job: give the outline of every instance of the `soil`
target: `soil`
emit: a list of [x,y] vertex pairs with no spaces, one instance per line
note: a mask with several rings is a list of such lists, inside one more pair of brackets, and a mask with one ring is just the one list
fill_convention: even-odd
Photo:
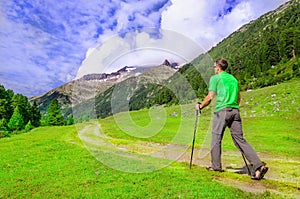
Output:
[[[299,157],[293,158],[293,159],[285,157],[275,157],[271,154],[258,152],[259,156],[269,168],[269,170],[261,181],[252,180],[241,154],[239,151],[223,151],[222,157],[223,169],[227,172],[232,172],[237,173],[250,178],[244,178],[236,177],[236,178],[220,175],[216,175],[215,180],[224,184],[232,186],[251,193],[260,193],[269,192],[281,195],[285,198],[300,198],[300,185],[299,187],[300,177],[299,171],[300,165],[300,161]],[[206,167],[210,165],[210,151],[207,149],[195,149],[193,157],[193,166]],[[187,150],[186,146],[173,145],[169,147],[171,153],[175,151],[185,151],[179,158],[173,159],[174,161],[190,163],[191,153],[191,149]],[[170,159],[170,157],[175,157],[165,152],[163,153],[155,153],[155,157]],[[157,143],[148,143],[146,147],[147,147],[149,151],[149,146],[154,147],[156,151],[161,145]],[[130,150],[130,146],[121,146],[126,150]],[[247,161],[248,168],[253,172],[251,166]],[[139,145],[142,149],[146,145]]]

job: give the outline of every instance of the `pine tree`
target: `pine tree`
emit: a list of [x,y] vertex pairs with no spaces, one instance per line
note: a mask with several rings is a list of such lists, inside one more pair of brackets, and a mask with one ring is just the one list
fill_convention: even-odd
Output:
[[33,129],[34,127],[31,123],[31,121],[30,121],[26,124],[25,129],[26,133],[27,132]]
[[6,99],[0,99],[0,119],[5,118],[6,118],[7,114],[7,110],[8,102]]
[[7,120],[5,118],[1,118],[3,119],[0,119],[0,131],[4,131],[7,130]]
[[40,120],[40,126],[47,126],[48,125],[47,122],[47,115],[43,115]]
[[31,122],[34,127],[36,127],[40,126],[41,122],[40,123],[41,118],[41,114],[37,106],[37,105],[36,101],[34,101],[31,108],[31,121],[33,122]]
[[5,88],[1,85],[0,86],[0,119],[5,118],[7,120],[9,120],[11,117],[13,113],[13,109],[11,105],[11,99],[13,95],[13,92],[11,90],[7,90],[6,92]]
[[20,112],[23,117],[24,122],[26,125],[31,118],[31,106],[29,102],[27,97],[20,94],[17,94],[12,97],[12,105],[14,109],[18,106]]
[[6,105],[7,107],[6,93],[5,89],[1,84],[0,89],[0,119],[4,118],[6,114]]
[[24,123],[23,116],[22,116],[18,107],[18,105],[14,110],[13,114],[8,124],[8,127],[12,130],[14,131],[21,130],[23,129],[25,124]]
[[61,113],[60,106],[57,99],[55,98],[50,104],[48,110],[46,118],[47,124],[47,125],[52,126],[57,126],[64,125],[64,118]]
[[8,129],[7,124],[7,120],[5,118],[1,118],[3,119],[0,119],[0,138],[5,137],[10,137],[10,133],[11,133]]
[[67,124],[68,125],[73,125],[74,123],[74,119],[72,114],[68,117]]

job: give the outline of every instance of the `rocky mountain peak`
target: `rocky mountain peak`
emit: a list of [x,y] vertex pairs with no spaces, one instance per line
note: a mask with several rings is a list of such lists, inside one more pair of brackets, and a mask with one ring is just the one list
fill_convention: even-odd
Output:
[[163,65],[167,66],[171,66],[170,62],[169,62],[166,58],[162,64]]
[[170,63],[166,58],[163,63],[161,65],[169,66],[169,67],[177,69],[175,68],[178,68],[178,63],[174,62],[175,63]]

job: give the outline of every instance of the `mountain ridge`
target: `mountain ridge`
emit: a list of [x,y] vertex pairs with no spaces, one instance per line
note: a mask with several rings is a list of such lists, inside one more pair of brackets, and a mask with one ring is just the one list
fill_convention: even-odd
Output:
[[[103,92],[108,89],[115,84],[123,81],[131,77],[135,77],[143,74],[144,72],[151,71],[151,68],[167,66],[169,68],[174,71],[166,70],[166,74],[176,72],[178,64],[176,63],[170,63],[166,58],[161,65],[157,66],[125,66],[121,68],[114,72],[108,73],[98,73],[88,74],[78,79],[68,82],[41,95],[29,98],[30,102],[36,101],[41,112],[45,114],[48,106],[53,99],[57,98],[63,110],[68,109],[75,105],[95,96],[95,93],[99,94]],[[154,74],[153,78],[156,78]]]

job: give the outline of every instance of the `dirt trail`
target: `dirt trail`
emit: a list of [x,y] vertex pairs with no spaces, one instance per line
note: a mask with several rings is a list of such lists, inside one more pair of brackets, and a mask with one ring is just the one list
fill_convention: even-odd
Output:
[[[300,174],[299,170],[300,166],[300,157],[289,157],[277,156],[273,154],[258,152],[259,157],[266,163],[269,168],[269,170],[262,181],[253,181],[247,174],[247,170],[245,164],[239,151],[222,151],[222,159],[223,169],[227,172],[237,172],[247,177],[245,178],[235,177],[220,174],[215,176],[215,180],[224,184],[236,187],[247,192],[260,193],[267,191],[283,195],[284,197],[291,198],[300,198]],[[117,150],[146,155],[181,162],[190,162],[191,149],[186,146],[172,144],[164,145],[159,143],[139,141],[137,139],[136,141],[121,145],[115,145],[110,142],[112,138],[108,142],[107,137],[99,135],[99,126],[95,127],[89,126],[89,128],[81,129],[80,133],[82,141],[93,144],[106,140],[105,142],[110,144],[105,146],[113,147]],[[193,161],[194,166],[205,167],[210,165],[210,153],[209,149],[203,149],[195,148],[194,152]],[[94,136],[91,140],[90,136]]]
[[[286,194],[296,198],[300,198],[300,188],[299,184],[300,180],[299,170],[300,166],[300,160],[294,160],[286,158],[282,159],[278,157],[274,157],[269,155],[265,153],[259,153],[260,158],[266,163],[269,169],[263,180],[259,181],[240,179],[225,178],[219,177],[215,179],[224,184],[233,186],[245,191],[255,193],[262,193],[268,191],[280,194],[286,195]],[[224,167],[225,171],[238,173],[244,175],[248,177],[248,171],[240,153],[236,151],[224,151],[222,157],[223,169]],[[195,152],[196,156],[193,161],[194,164],[201,167],[205,167],[210,165],[210,155],[202,158],[197,158],[197,151]],[[275,181],[283,185],[289,186],[295,193],[287,193],[280,191],[281,187],[274,186],[274,181]],[[177,161],[184,162],[190,162],[190,154],[186,153]],[[251,165],[248,164],[252,172]],[[272,179],[272,183],[268,182]],[[292,170],[288,171],[290,167]]]
[[[239,151],[223,151],[222,156],[222,161],[225,172],[235,172],[243,175],[248,178],[234,178],[226,176],[216,175],[215,180],[224,184],[227,185],[233,186],[245,191],[255,193],[262,193],[267,191],[278,194],[288,198],[300,198],[300,185],[299,187],[300,177],[299,171],[300,165],[300,158],[292,158],[276,156],[266,153],[258,152],[259,157],[266,163],[269,168],[269,170],[262,181],[257,181],[251,180],[241,154]],[[210,165],[210,154],[208,149],[195,149],[193,157],[193,166],[205,167]],[[191,149],[187,150],[187,146],[173,145],[171,147],[174,151],[182,151],[183,153],[179,158],[173,159],[174,161],[190,163]],[[144,148],[154,147],[157,150],[161,145],[157,143],[148,143],[141,146],[141,142],[137,147]],[[173,156],[165,152],[163,153],[155,153],[155,157],[169,159]],[[122,150],[131,150],[131,147],[126,145],[122,146]],[[251,170],[251,165],[248,164]]]

